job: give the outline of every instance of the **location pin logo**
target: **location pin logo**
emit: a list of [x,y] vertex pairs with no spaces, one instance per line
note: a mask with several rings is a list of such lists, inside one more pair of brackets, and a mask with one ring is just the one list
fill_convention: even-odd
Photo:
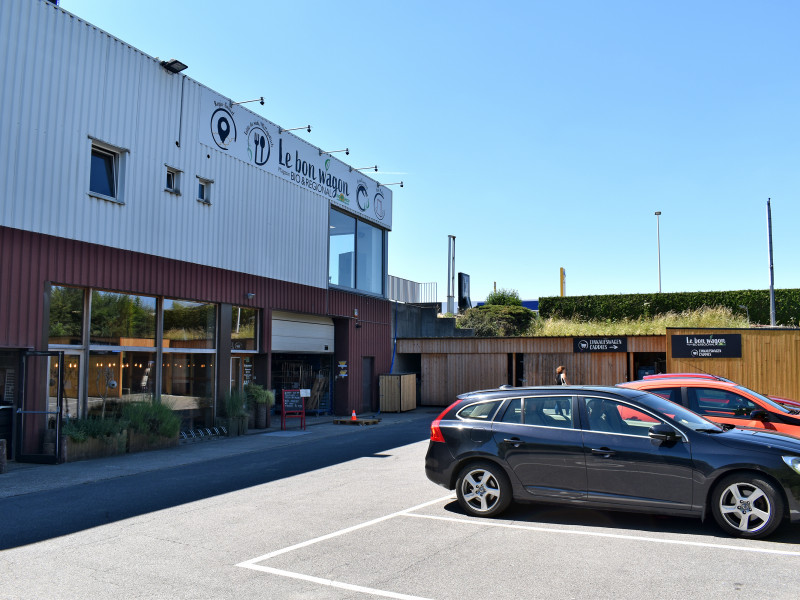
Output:
[[227,119],[223,116],[218,120],[217,125],[217,129],[220,140],[223,143],[223,145],[230,132],[230,125]]

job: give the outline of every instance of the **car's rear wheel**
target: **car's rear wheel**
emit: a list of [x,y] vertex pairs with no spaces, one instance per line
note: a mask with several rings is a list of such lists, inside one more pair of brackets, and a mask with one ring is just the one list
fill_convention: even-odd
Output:
[[459,503],[465,511],[471,515],[485,517],[495,516],[507,509],[512,500],[511,484],[502,468],[492,463],[486,462],[469,464],[460,471],[456,483],[456,492]]
[[712,496],[712,509],[715,519],[722,529],[733,535],[748,538],[763,538],[774,532],[782,522],[784,513],[784,501],[779,491],[769,482],[756,476],[745,474],[727,476],[718,483]]

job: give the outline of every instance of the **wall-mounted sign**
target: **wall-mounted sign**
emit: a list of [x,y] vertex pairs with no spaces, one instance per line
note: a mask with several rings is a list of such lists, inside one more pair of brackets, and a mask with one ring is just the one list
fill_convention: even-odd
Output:
[[330,204],[390,230],[392,223],[392,191],[328,154],[321,154],[319,149],[290,133],[282,132],[278,126],[204,87],[198,128],[201,143],[278,177],[327,198]]
[[337,375],[335,376],[342,378],[347,377],[348,373],[347,361],[338,361],[337,368]]
[[671,352],[672,358],[741,358],[742,354],[741,345],[741,334],[713,334],[703,335],[694,334],[690,335],[671,335]]
[[616,337],[609,336],[605,337],[573,337],[573,353],[599,352],[627,352],[627,337]]

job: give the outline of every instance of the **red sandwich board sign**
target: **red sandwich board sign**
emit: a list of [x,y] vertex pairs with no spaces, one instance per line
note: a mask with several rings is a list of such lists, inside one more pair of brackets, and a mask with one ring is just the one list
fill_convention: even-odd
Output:
[[305,399],[301,394],[301,390],[297,389],[283,390],[282,395],[281,418],[281,430],[286,430],[286,417],[299,417],[301,420],[301,427],[304,431],[306,427],[305,420]]

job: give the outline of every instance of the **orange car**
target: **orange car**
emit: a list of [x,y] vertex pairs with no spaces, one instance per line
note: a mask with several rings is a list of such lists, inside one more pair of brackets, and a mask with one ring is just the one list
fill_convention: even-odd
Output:
[[800,410],[780,404],[763,395],[728,380],[711,376],[693,376],[689,374],[677,374],[673,377],[666,375],[653,378],[618,384],[620,386],[649,392],[684,406],[716,423],[744,427],[771,430],[800,437]]

